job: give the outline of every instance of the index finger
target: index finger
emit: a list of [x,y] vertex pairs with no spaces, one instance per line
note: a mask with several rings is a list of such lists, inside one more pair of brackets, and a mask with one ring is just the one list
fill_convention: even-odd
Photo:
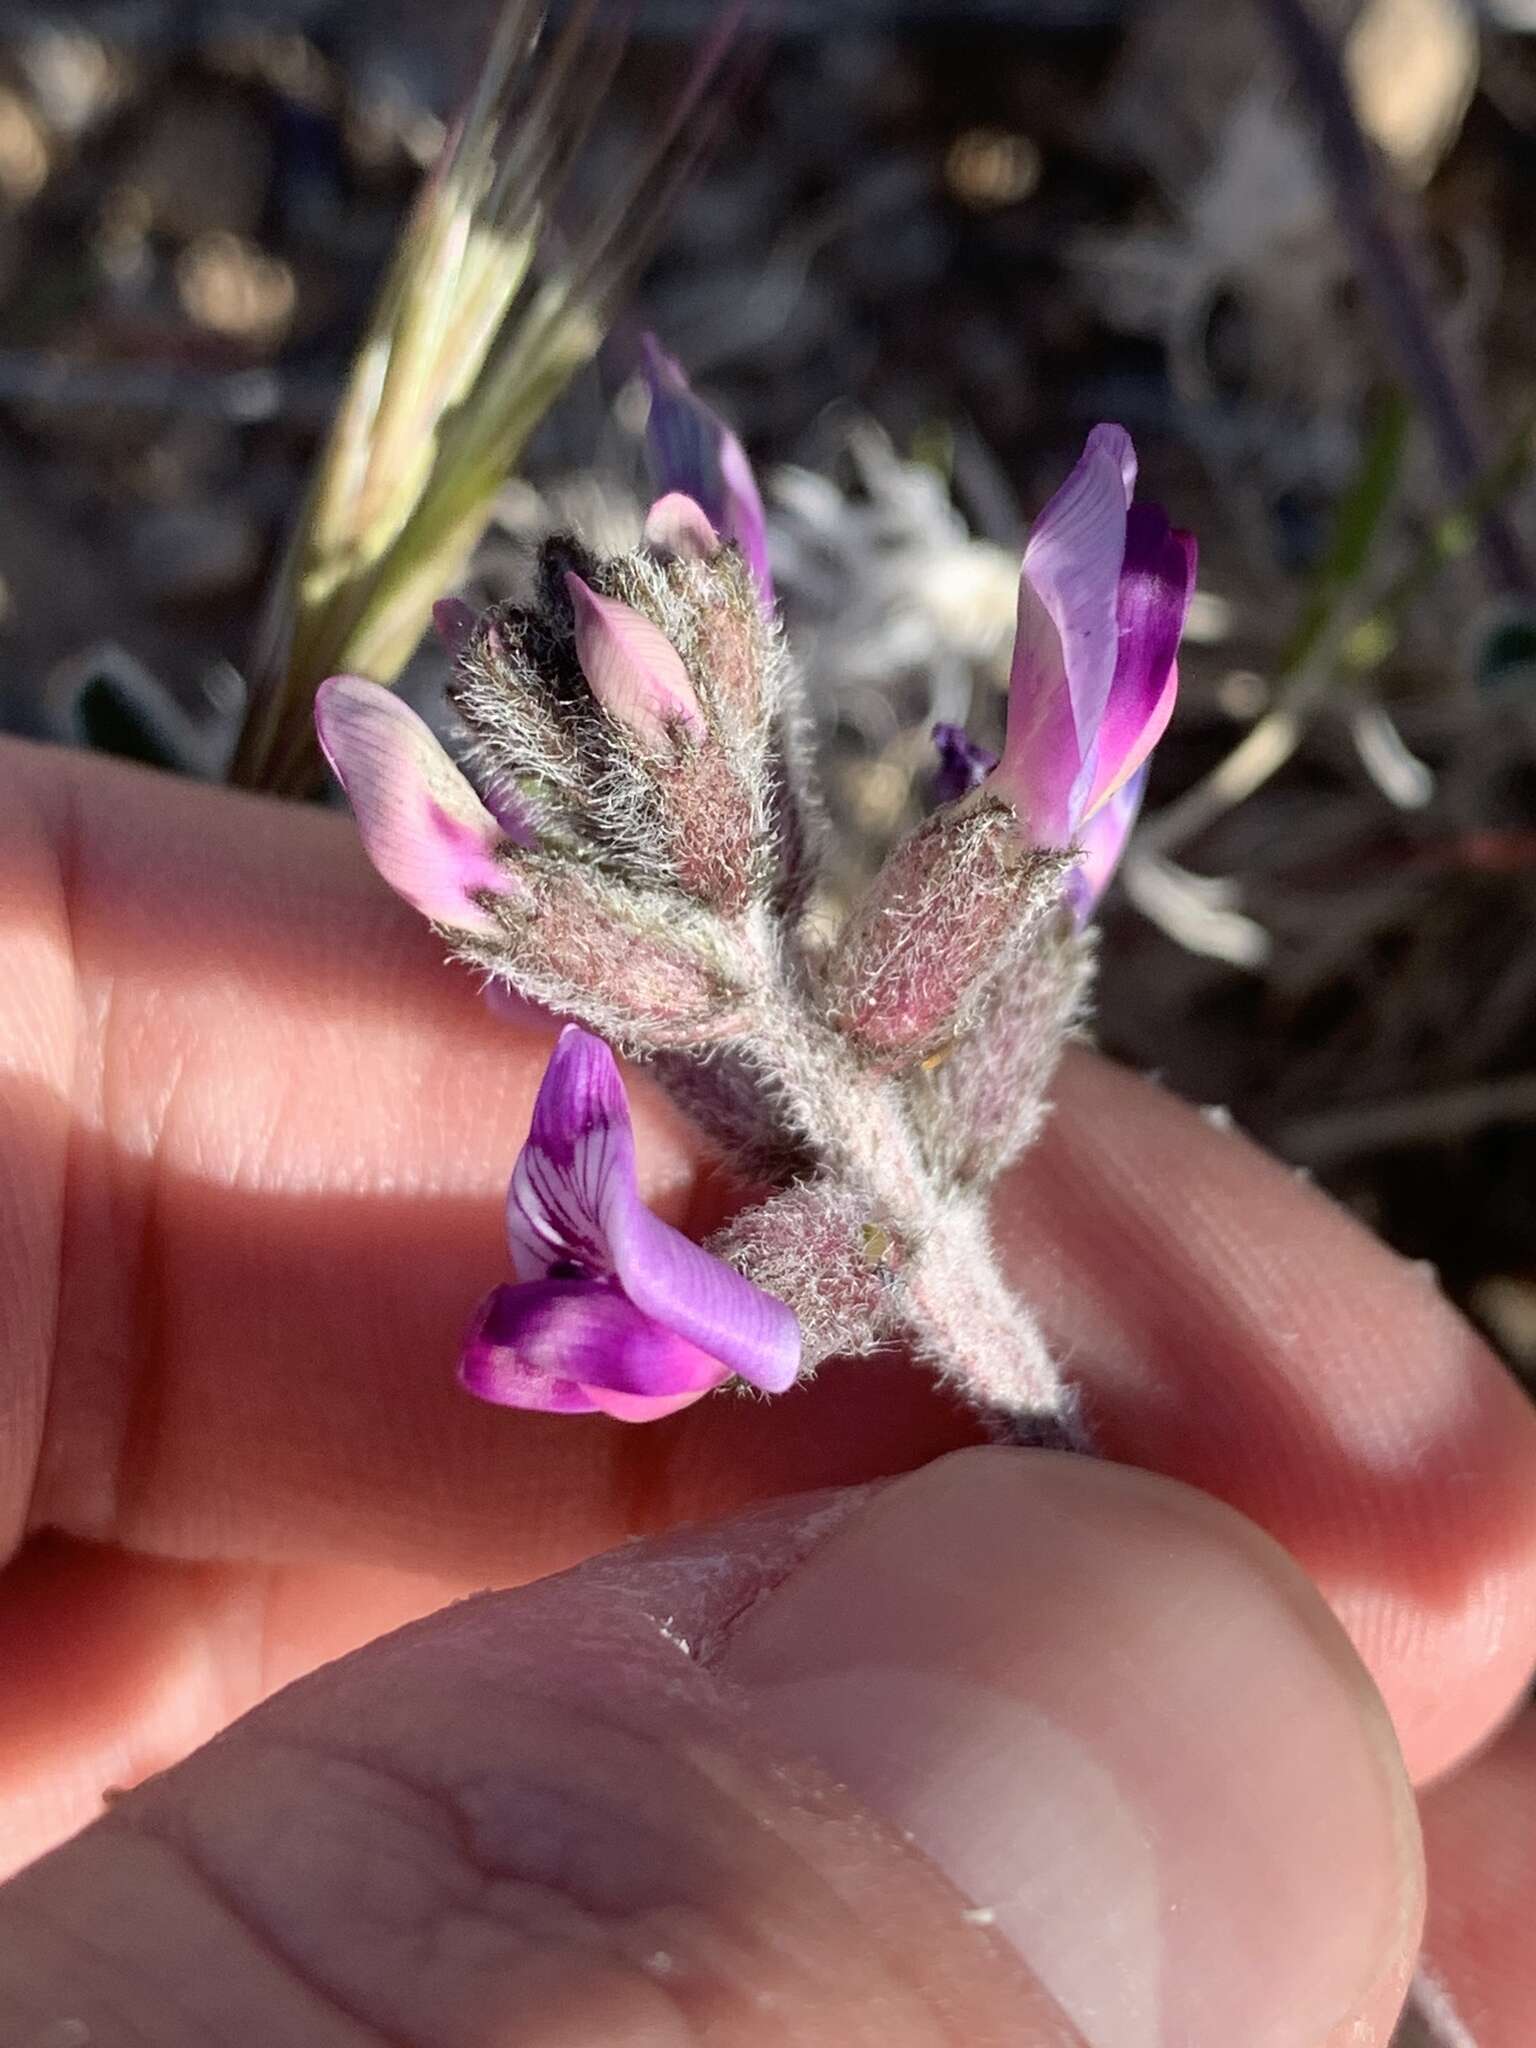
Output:
[[[902,1470],[975,1432],[918,1374],[886,1361],[827,1370],[812,1386],[768,1405],[719,1399],[644,1429],[488,1410],[461,1396],[450,1371],[465,1310],[504,1269],[500,1205],[549,1038],[546,1024],[495,1019],[364,867],[345,821],[71,758],[13,748],[0,835],[8,960],[4,1153],[14,1192],[0,1210],[0,1268],[7,1280],[11,1532],[38,1525],[178,1557],[348,1558],[499,1578],[533,1574],[641,1531],[781,1492]],[[1086,1057],[1069,1062],[1051,1137],[1001,1194],[998,1221],[1024,1283],[1081,1380],[1106,1448],[1217,1491],[1279,1536],[1325,1586],[1377,1675],[1421,1769],[1453,1756],[1508,1707],[1536,1644],[1536,1421],[1475,1337],[1421,1278],[1282,1169],[1142,1084]],[[683,1122],[639,1083],[635,1111],[652,1200],[683,1221],[700,1195],[701,1150]]]

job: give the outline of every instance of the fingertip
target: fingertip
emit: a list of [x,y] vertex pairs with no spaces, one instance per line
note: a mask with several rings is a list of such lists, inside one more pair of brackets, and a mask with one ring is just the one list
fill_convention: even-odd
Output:
[[1367,1674],[1315,1589],[1267,1537],[1219,1503],[1154,1475],[1062,1455],[994,1450],[958,1453],[884,1489],[738,1624],[716,1663],[747,1690],[768,1727],[814,1756],[929,1853],[1024,1959],[1096,2048],[1128,2048],[1152,2038],[1214,2048],[1311,2048],[1394,2015],[1412,1964],[1422,1906],[1422,1872],[1413,1802],[1389,1720]]

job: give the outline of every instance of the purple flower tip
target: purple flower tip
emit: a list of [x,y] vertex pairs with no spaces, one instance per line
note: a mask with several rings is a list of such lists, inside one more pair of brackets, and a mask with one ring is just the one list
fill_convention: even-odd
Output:
[[997,764],[998,756],[988,749],[972,741],[962,727],[947,722],[934,725],[932,737],[939,758],[933,781],[935,802],[945,804],[956,801],[977,787]]
[[641,364],[650,395],[648,436],[653,464],[664,494],[681,493],[693,499],[714,531],[740,547],[754,575],[764,610],[773,611],[774,591],[768,556],[766,515],[753,472],[741,442],[720,417],[694,393],[679,363],[649,334],[643,338]]
[[613,1056],[600,1039],[568,1025],[557,1043],[535,1105],[529,1137],[512,1175],[507,1208],[508,1235],[518,1284],[500,1286],[481,1304],[459,1362],[461,1380],[476,1396],[501,1405],[566,1413],[603,1412],[625,1421],[646,1421],[682,1408],[734,1375],[770,1393],[793,1386],[801,1360],[798,1324],[791,1310],[655,1216],[640,1199],[628,1102]]
[[322,750],[351,803],[367,855],[384,880],[428,919],[449,928],[489,936],[500,928],[487,899],[516,897],[525,886],[497,857],[509,837],[425,724],[394,692],[355,675],[329,678],[316,693],[315,718]]
[[1136,773],[1167,726],[1177,690],[1177,651],[1195,581],[1196,553],[1193,537],[1173,530],[1159,507],[1131,502],[1137,473],[1134,448],[1123,428],[1103,424],[1091,432],[1082,458],[1034,524],[1023,560],[1005,750],[990,785],[1016,807],[1024,830],[1036,844],[1066,847],[1084,839],[1086,826]]

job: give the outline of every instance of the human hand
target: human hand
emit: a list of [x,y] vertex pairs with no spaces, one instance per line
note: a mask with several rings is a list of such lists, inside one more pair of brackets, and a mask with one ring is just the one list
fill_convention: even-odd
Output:
[[[1018,1278],[1076,1371],[1110,1464],[993,1450],[945,1460],[882,1491],[788,1499],[922,1466],[973,1433],[922,1377],[888,1361],[840,1368],[770,1405],[717,1399],[645,1429],[483,1409],[453,1386],[450,1365],[464,1312],[501,1268],[500,1203],[550,1032],[490,1017],[362,865],[344,822],[28,749],[1,755],[0,1537],[0,1859],[12,1871],[89,1821],[106,1790],[162,1773],[0,1892],[0,2043],[527,2043],[1180,2043],[1275,2048],[1386,2037],[1413,1956],[1421,1880],[1402,1767],[1343,1621],[1420,1779],[1462,1758],[1511,1707],[1536,1649],[1536,1420],[1431,1284],[1247,1144],[1086,1054],[1068,1063],[1053,1131],[1010,1184],[998,1218]],[[1485,1911],[1476,1851],[1490,1813],[1510,1835],[1536,1802],[1536,1742],[1521,1728],[1428,1802],[1441,1971],[1472,1970],[1492,2048],[1524,2038],[1517,1977],[1530,1877]],[[719,1198],[680,1120],[637,1084],[634,1107],[653,1200],[677,1221],[702,1221]],[[641,1533],[651,1538],[556,1582],[458,1607],[337,1665],[328,1661],[467,1590],[524,1582]],[[1281,1540],[1313,1585],[1249,1525],[1204,1496],[1216,1493]]]

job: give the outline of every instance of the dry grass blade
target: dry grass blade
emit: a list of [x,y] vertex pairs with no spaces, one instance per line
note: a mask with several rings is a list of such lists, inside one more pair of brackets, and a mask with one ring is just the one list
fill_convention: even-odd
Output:
[[425,631],[433,601],[460,578],[502,485],[538,423],[574,373],[595,355],[614,305],[649,248],[669,198],[696,159],[708,124],[697,119],[707,86],[719,83],[733,46],[735,11],[702,46],[660,130],[590,217],[561,229],[573,167],[626,46],[623,26],[598,26],[598,0],[576,0],[556,35],[545,39],[543,0],[510,0],[499,16],[476,88],[427,181],[401,237],[275,589],[253,667],[253,705],[230,772],[235,783],[297,795],[315,788],[321,771],[310,718],[314,690],[327,674],[350,669],[393,683]]

